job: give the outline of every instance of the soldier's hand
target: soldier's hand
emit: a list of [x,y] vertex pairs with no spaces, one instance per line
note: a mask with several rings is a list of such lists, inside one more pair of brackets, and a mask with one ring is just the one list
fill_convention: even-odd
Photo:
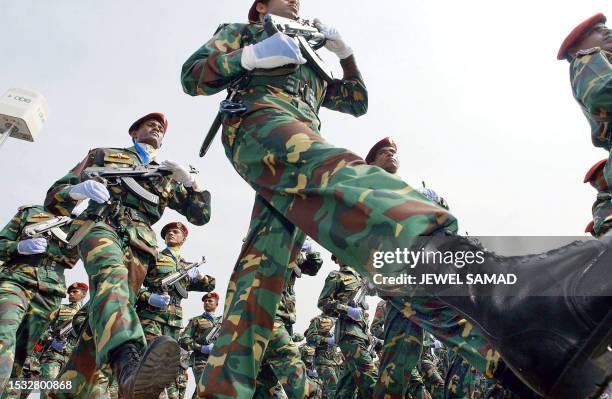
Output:
[[172,179],[182,184],[186,187],[192,187],[194,183],[194,179],[189,170],[178,163],[170,160],[162,161],[162,166],[172,171]]
[[301,249],[301,252],[303,252],[307,254],[313,253],[312,244],[308,239],[307,241],[305,241]]
[[326,40],[325,48],[334,53],[342,60],[352,55],[353,53],[352,49],[345,43],[339,32],[336,28],[328,26],[322,23],[318,18],[313,21],[316,28],[325,36]]
[[98,203],[103,203],[109,200],[110,194],[106,186],[98,181],[92,180],[88,180],[75,185],[71,189],[69,193],[71,198],[75,200],[83,200],[88,198]]
[[326,340],[327,344],[332,346],[335,345],[335,337],[333,336],[328,336]]
[[51,347],[57,351],[63,351],[66,347],[66,343],[62,341],[55,339],[54,339],[51,344]]
[[307,61],[302,57],[299,45],[295,39],[288,36],[281,32],[277,33],[253,45],[246,46],[242,49],[241,64],[246,70],[252,70],[256,68],[271,69],[290,64],[303,64]]
[[31,255],[45,253],[47,248],[47,240],[44,238],[34,238],[32,239],[22,240],[18,242],[17,249],[19,254],[26,255]]
[[170,302],[171,298],[169,295],[165,294],[151,294],[148,301],[149,304],[155,307],[162,308],[164,308],[168,306]]
[[200,352],[204,354],[209,354],[212,352],[214,345],[215,344],[209,344],[207,345],[202,345],[200,348]]
[[198,267],[195,267],[187,271],[187,273],[189,277],[192,281],[199,281],[206,276],[204,272]]
[[363,320],[363,312],[360,308],[354,307],[348,307],[347,312],[348,317],[356,321],[360,321]]

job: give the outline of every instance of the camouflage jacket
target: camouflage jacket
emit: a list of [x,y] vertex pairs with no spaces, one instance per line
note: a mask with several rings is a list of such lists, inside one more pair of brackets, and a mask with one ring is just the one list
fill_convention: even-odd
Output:
[[201,353],[200,349],[202,345],[206,344],[206,337],[215,325],[222,322],[221,316],[213,316],[205,313],[191,319],[180,338],[179,343],[182,348],[188,351],[192,351],[192,360],[196,360],[207,359],[209,355]]
[[612,145],[612,54],[597,48],[579,51],[570,64],[570,76],[572,89],[574,97],[580,105],[591,127],[591,137],[593,144],[597,147],[602,147],[609,151]]
[[384,340],[384,323],[386,316],[386,300],[381,300],[377,305],[376,309],[374,314],[372,323],[370,327],[370,331],[373,336],[379,339]]
[[[158,255],[155,267],[148,269],[144,282],[145,288],[139,290],[137,298],[137,312],[140,319],[147,319],[159,322],[175,327],[182,327],[183,315],[181,304],[182,298],[173,286],[167,293],[172,299],[170,305],[166,308],[160,308],[152,306],[148,302],[152,293],[163,294],[162,290],[158,283],[163,278],[170,274],[185,268],[190,264],[182,258],[176,259],[169,248],[166,248]],[[182,285],[187,291],[209,292],[214,290],[216,282],[214,277],[206,275],[199,281],[191,281],[188,276],[176,284]]]
[[[138,181],[146,190],[159,196],[159,203],[155,205],[147,202],[131,192],[121,185],[115,185],[108,187],[114,204],[120,204],[117,215],[112,218],[107,218],[106,222],[120,232],[125,232],[132,247],[151,254],[157,257],[157,248],[156,236],[150,226],[160,219],[167,206],[185,216],[192,224],[203,225],[209,221],[210,215],[210,195],[208,191],[198,192],[191,188],[187,188],[167,176],[153,181]],[[45,203],[46,208],[59,215],[68,215],[77,203],[69,194],[71,187],[87,179],[82,172],[85,168],[94,166],[103,167],[131,167],[143,164],[133,147],[128,149],[114,148],[102,148],[91,150],[84,160],[78,164],[66,175],[54,183],[48,192]],[[75,231],[87,218],[87,214],[95,210],[99,205],[90,200],[89,207],[72,223],[71,232]]]
[[[235,79],[248,73],[241,65],[242,47],[262,41],[268,36],[261,24],[244,24],[234,23],[220,26],[214,36],[191,56],[183,65],[181,76],[184,91],[190,95],[212,95],[225,89]],[[367,90],[357,67],[353,56],[341,61],[344,74],[343,79],[336,79],[330,84],[319,78],[308,64],[300,65],[294,73],[294,77],[308,85],[314,92],[314,105],[312,119],[318,119],[317,114],[321,106],[333,110],[358,116],[367,113]],[[241,100],[247,108],[245,115],[264,109],[289,110],[297,109],[292,103],[296,98],[285,95],[280,88],[268,86],[254,86],[241,95]],[[251,74],[257,74],[257,71],[252,71]]]
[[285,288],[282,293],[280,302],[276,312],[276,318],[282,320],[289,332],[292,333],[292,326],[296,321],[296,306],[295,285],[296,279],[302,275],[301,270],[302,267],[312,263],[318,263],[319,268],[322,263],[320,253],[316,252],[306,255],[299,253],[296,259],[296,265],[288,269],[288,277],[286,281]]
[[[51,315],[53,321],[49,327],[48,331],[43,335],[42,340],[44,343],[50,341],[56,338],[59,340],[57,333],[68,323],[73,324],[73,318],[81,307],[81,306],[78,302],[76,303],[61,304],[58,310]],[[70,355],[78,340],[77,331],[73,327],[73,331],[66,336],[62,341],[67,344],[65,350],[59,351],[51,347],[41,356],[41,363],[52,361],[56,361],[64,363]]]
[[0,232],[0,260],[4,261],[2,268],[2,275],[29,288],[35,289],[41,293],[65,297],[66,293],[64,273],[65,268],[71,268],[78,262],[78,255],[76,250],[68,250],[65,245],[55,238],[48,239],[47,251],[43,254],[31,255],[22,255],[18,253],[17,248],[18,242],[23,239],[23,229],[29,225],[49,220],[55,216],[45,211],[42,206],[32,205],[20,207],[17,213],[12,219]]
[[347,311],[351,300],[364,283],[362,279],[354,269],[348,266],[342,266],[339,271],[332,271],[328,276],[318,300],[318,306],[326,316],[338,317],[341,327],[339,332],[340,336],[336,336],[336,340],[340,341],[344,335],[348,335],[364,339],[369,340],[367,329],[369,324],[368,319],[368,313],[364,310],[364,318],[360,321],[355,321],[347,316]]
[[335,346],[327,344],[327,338],[333,335],[333,329],[335,321],[333,318],[322,315],[313,318],[306,333],[306,343],[315,349],[316,364],[337,365],[334,356]]
[[598,237],[604,235],[612,226],[612,193],[611,195],[608,189],[604,191],[599,191],[595,202],[592,207],[593,221],[594,221],[593,230],[593,236]]

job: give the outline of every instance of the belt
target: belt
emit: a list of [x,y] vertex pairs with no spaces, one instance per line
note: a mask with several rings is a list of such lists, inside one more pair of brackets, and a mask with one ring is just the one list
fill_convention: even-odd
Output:
[[316,109],[315,92],[305,81],[301,80],[293,75],[269,76],[257,75],[252,77],[249,83],[249,87],[256,86],[264,86],[266,85],[275,87],[284,91],[289,95],[301,98],[305,102],[314,110]]

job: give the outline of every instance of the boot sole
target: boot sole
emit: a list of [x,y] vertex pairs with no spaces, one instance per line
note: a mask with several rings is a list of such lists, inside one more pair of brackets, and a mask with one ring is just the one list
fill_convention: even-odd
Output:
[[178,343],[172,338],[165,336],[161,336],[154,340],[149,346],[141,358],[141,362],[134,378],[132,399],[157,399],[165,388],[175,381],[180,360],[180,351]]
[[612,310],[607,315],[590,336],[578,352],[568,363],[550,392],[550,398],[587,399],[597,399],[602,395],[612,380]]

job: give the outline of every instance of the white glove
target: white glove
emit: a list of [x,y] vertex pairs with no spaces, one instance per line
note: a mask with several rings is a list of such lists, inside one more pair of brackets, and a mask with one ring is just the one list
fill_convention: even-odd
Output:
[[301,249],[301,252],[303,252],[307,254],[313,253],[312,244],[308,239],[307,241],[305,241]]
[[356,321],[360,321],[363,320],[363,311],[359,308],[352,307],[348,307],[347,312],[347,316]]
[[206,274],[202,271],[201,271],[199,267],[195,267],[187,271],[187,273],[189,277],[192,281],[198,281],[202,279],[205,275]]
[[244,47],[242,51],[241,64],[244,68],[250,71],[256,68],[270,69],[275,68],[289,64],[303,64],[307,61],[301,56],[301,51],[296,39],[290,37],[281,32],[277,33],[255,44]]
[[192,187],[193,183],[194,183],[194,179],[187,169],[181,165],[173,161],[167,160],[162,162],[162,166],[165,167],[173,172],[171,177],[176,181],[183,184],[186,187]]
[[317,29],[325,36],[326,40],[325,48],[334,53],[342,60],[349,57],[353,54],[353,50],[345,43],[337,29],[333,27],[327,26],[318,19],[314,19],[314,24]]
[[69,193],[70,197],[75,200],[83,200],[88,198],[98,203],[103,203],[109,200],[110,194],[106,186],[98,181],[92,180],[87,180],[73,186]]
[[44,238],[35,238],[29,239],[19,241],[17,246],[17,250],[19,254],[26,255],[31,255],[45,253],[47,248],[47,240]]

